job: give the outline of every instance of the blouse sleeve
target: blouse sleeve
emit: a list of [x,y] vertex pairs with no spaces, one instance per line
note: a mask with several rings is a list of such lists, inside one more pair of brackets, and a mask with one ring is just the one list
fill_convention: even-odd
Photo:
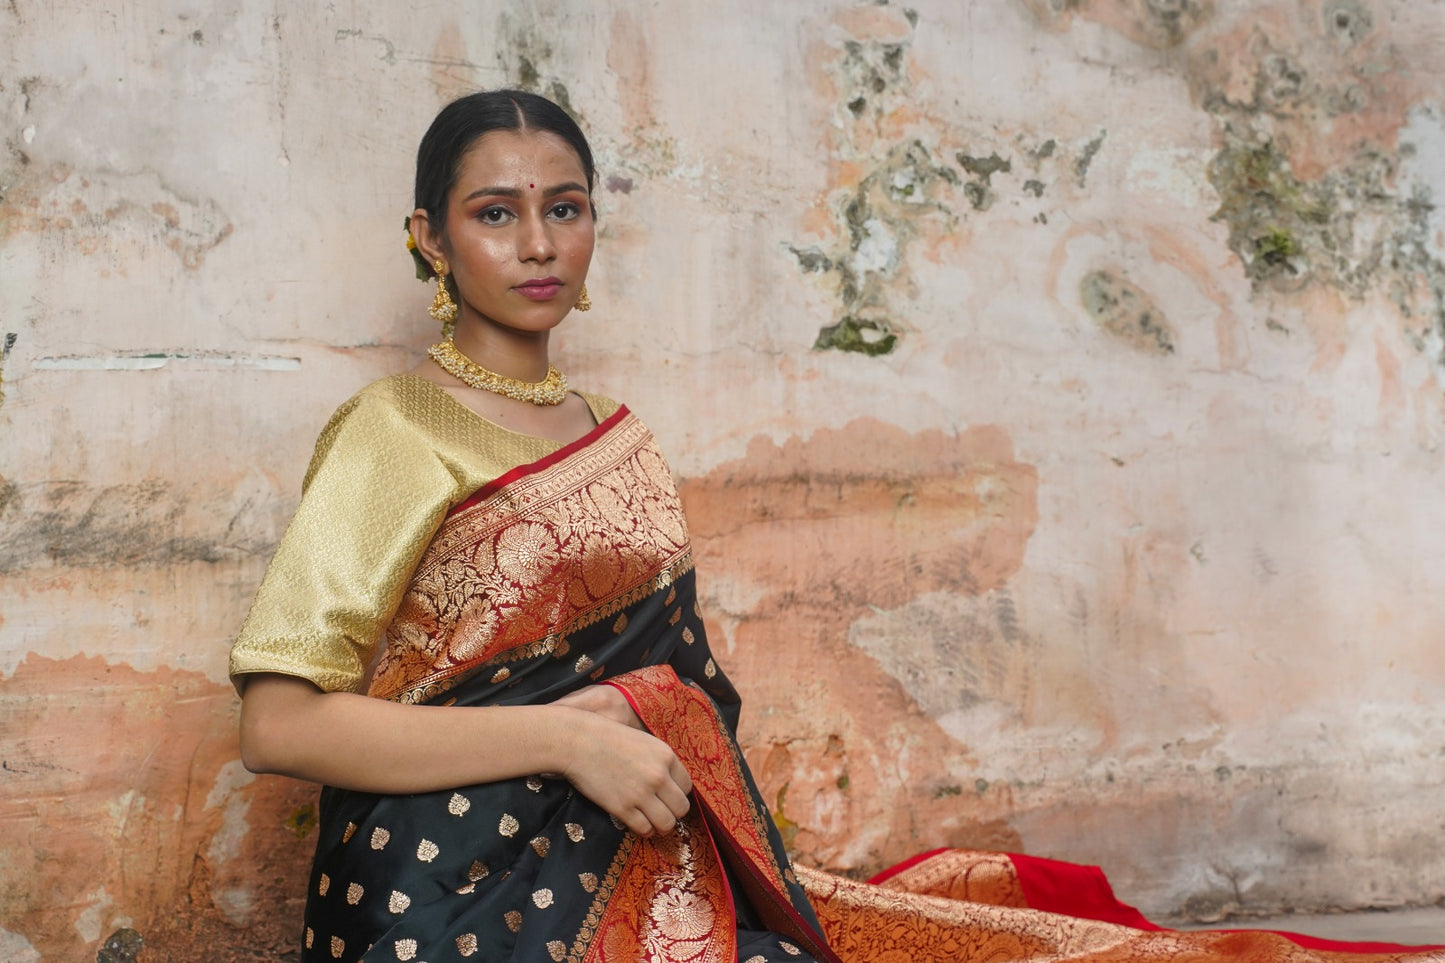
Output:
[[357,691],[363,682],[383,632],[396,611],[409,579],[455,496],[458,481],[445,458],[440,457],[426,436],[395,407],[363,391],[337,411],[321,434],[304,481],[302,500],[271,562],[230,655],[230,675],[239,692],[248,673],[271,672],[306,678],[325,691]]

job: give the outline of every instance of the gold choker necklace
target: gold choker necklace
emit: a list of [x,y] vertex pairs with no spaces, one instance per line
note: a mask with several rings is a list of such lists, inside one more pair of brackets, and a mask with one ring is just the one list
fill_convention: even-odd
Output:
[[478,365],[460,351],[449,337],[446,341],[432,345],[428,350],[429,356],[443,369],[471,387],[503,395],[510,398],[538,405],[555,406],[565,400],[567,393],[567,379],[554,367],[549,365],[546,378],[537,382],[525,382],[495,372]]

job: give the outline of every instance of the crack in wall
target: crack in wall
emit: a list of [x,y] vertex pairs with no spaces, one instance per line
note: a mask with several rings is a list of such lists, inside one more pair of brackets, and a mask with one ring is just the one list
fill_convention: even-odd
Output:
[[14,332],[6,332],[3,337],[3,342],[0,342],[0,406],[3,406],[5,400],[4,379],[4,370],[12,350],[18,339],[18,334]]
[[202,351],[171,351],[167,352],[122,352],[99,355],[69,355],[40,357],[31,362],[35,370],[98,370],[119,371],[158,370],[180,364],[186,367],[213,368],[234,368],[273,371],[295,371],[301,368],[301,358],[294,357]]

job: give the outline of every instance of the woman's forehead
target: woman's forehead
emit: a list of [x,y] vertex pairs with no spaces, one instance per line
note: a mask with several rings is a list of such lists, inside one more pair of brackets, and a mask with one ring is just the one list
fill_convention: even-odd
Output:
[[458,184],[485,182],[509,186],[528,186],[519,182],[554,184],[563,181],[573,180],[585,184],[585,173],[581,160],[574,149],[559,135],[546,131],[520,129],[491,131],[474,140],[464,155],[458,173]]

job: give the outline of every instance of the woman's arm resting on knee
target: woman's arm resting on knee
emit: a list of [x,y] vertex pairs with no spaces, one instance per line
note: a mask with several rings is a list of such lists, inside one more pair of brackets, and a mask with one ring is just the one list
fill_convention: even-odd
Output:
[[655,737],[585,708],[562,705],[503,707],[448,707],[404,705],[346,692],[324,692],[305,679],[261,672],[248,677],[244,690],[241,721],[241,752],[244,765],[253,772],[277,773],[354,790],[384,793],[426,792],[547,772],[560,772],[588,797],[641,835],[670,831],[676,819],[687,811],[690,780],[670,748]]

